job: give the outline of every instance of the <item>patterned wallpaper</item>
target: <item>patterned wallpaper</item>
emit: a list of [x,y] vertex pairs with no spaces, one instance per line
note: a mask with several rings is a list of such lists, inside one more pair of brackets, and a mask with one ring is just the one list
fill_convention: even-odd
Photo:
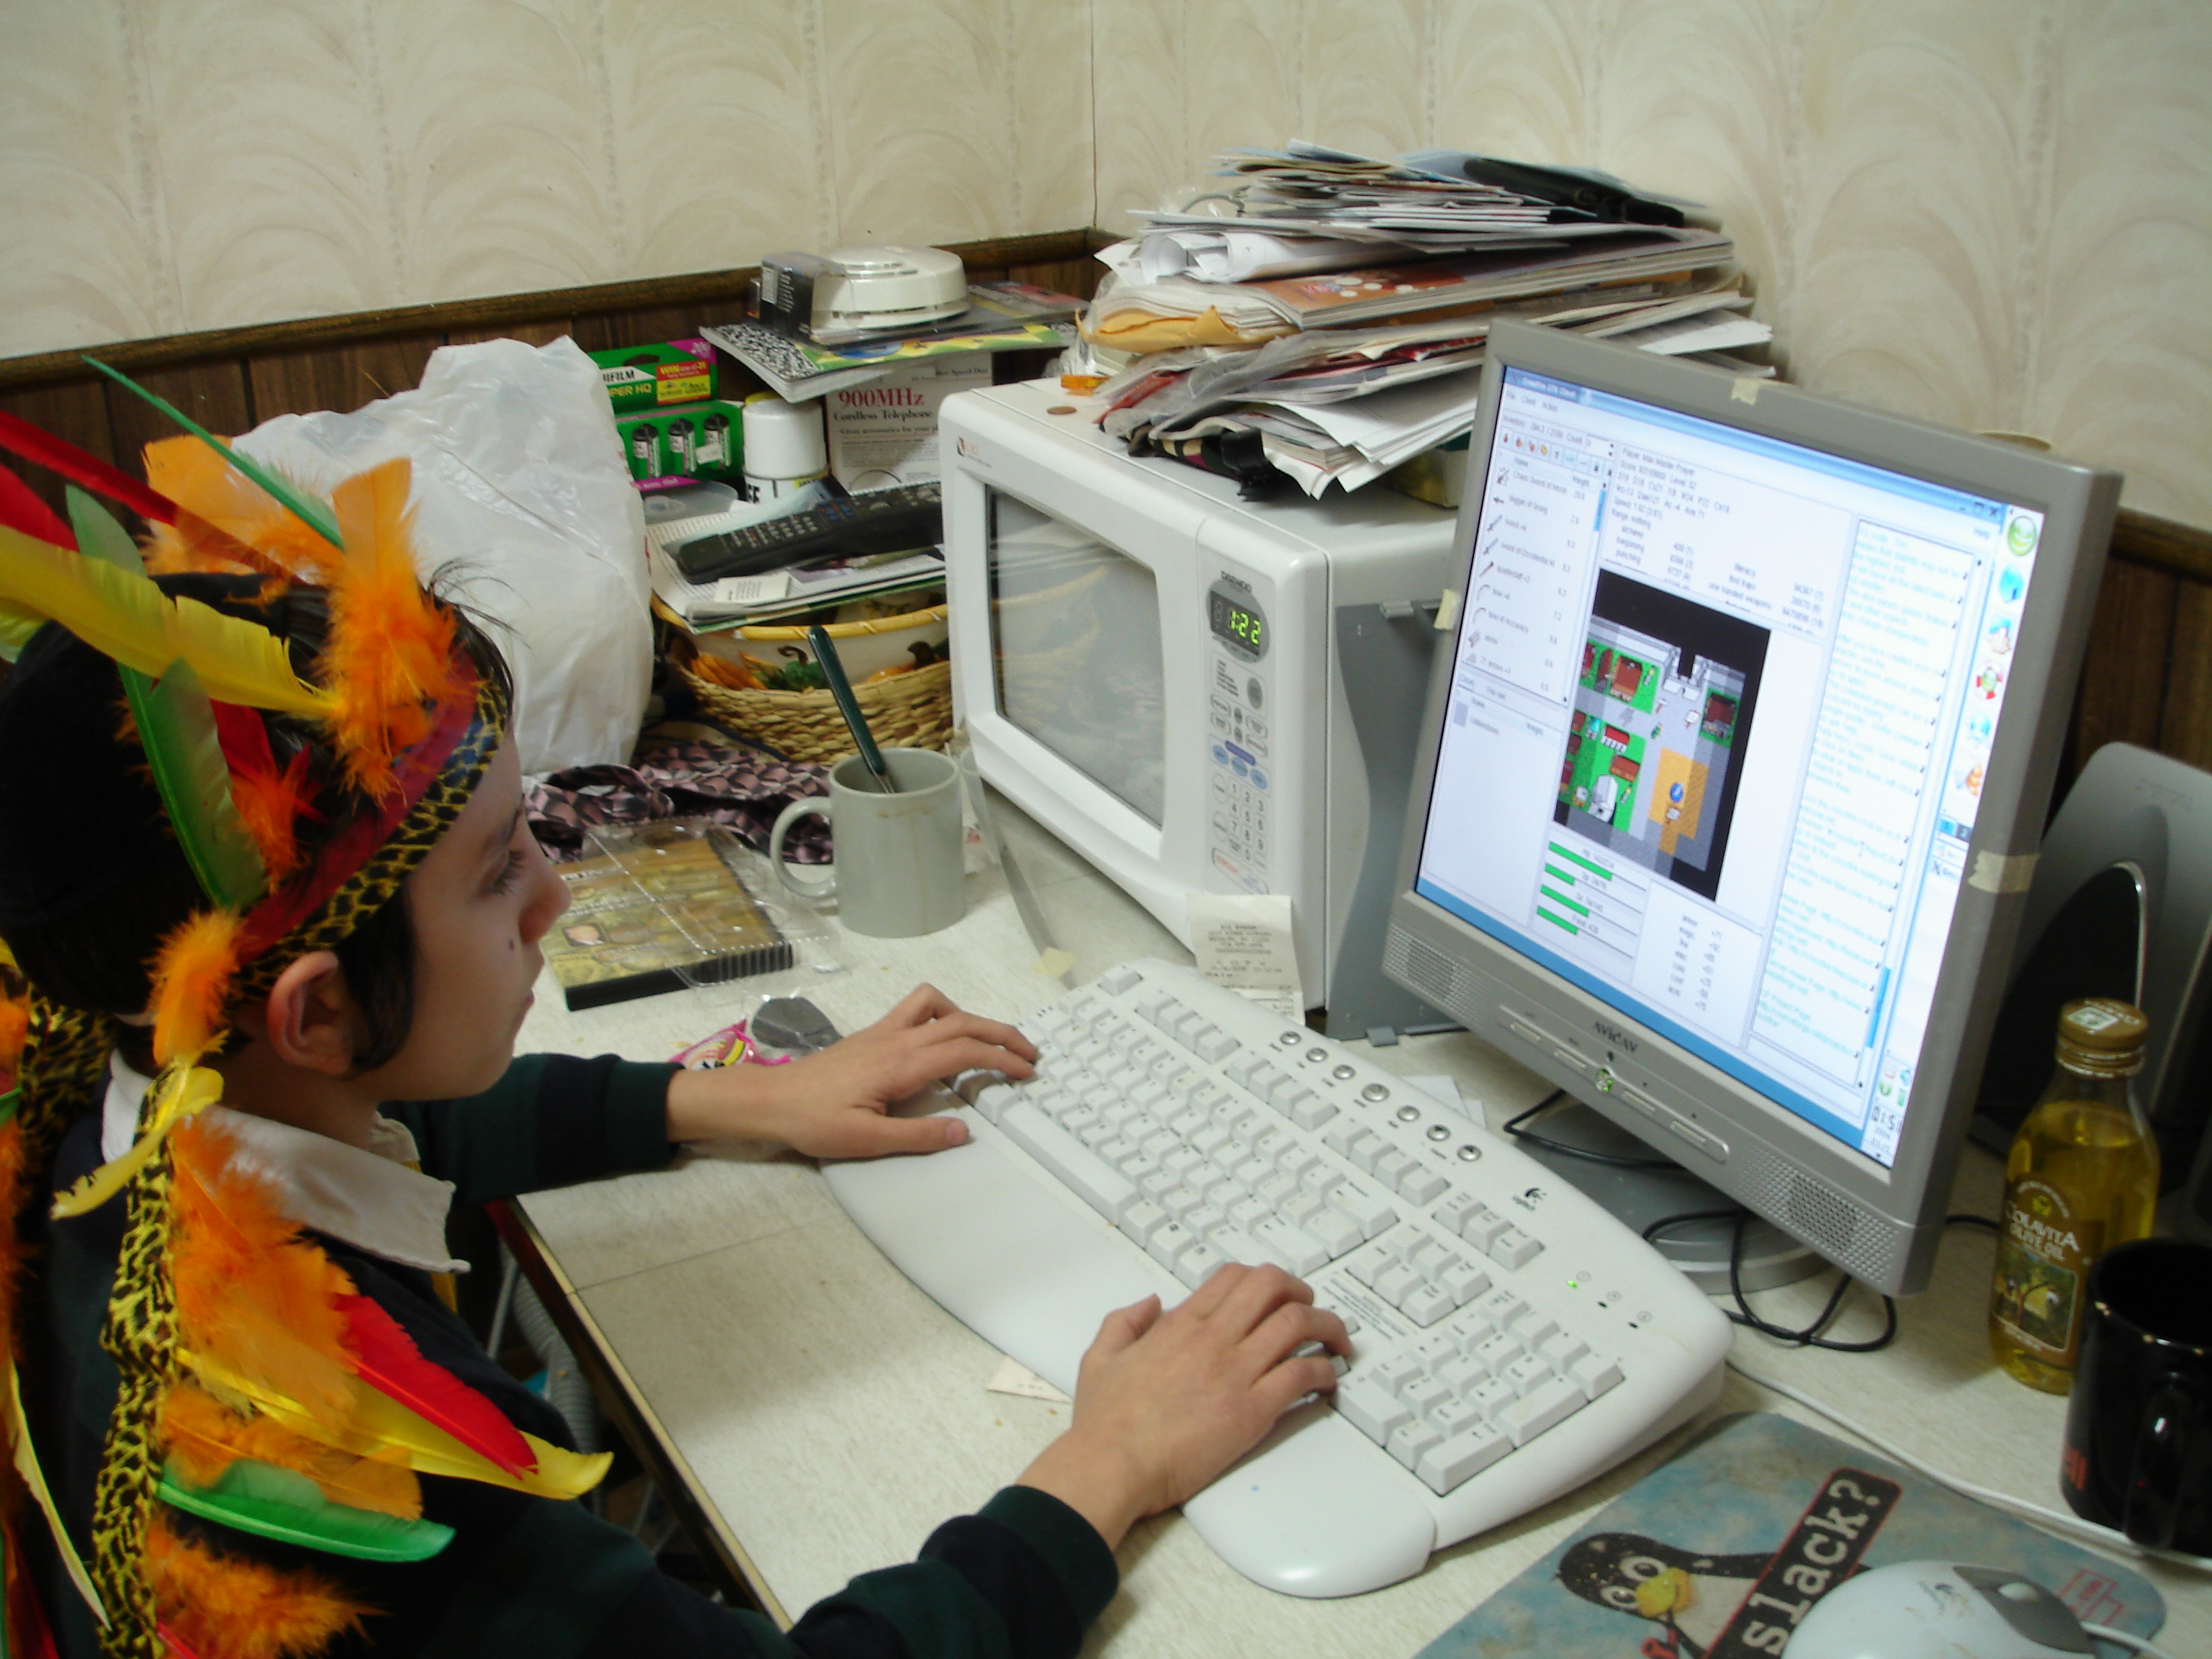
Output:
[[1103,223],[1202,176],[1217,147],[1301,136],[1379,152],[1438,143],[1538,160],[1582,160],[1711,204],[1737,238],[1790,374],[1813,387],[1955,425],[2026,431],[2128,471],[2130,504],[2202,525],[2212,523],[2212,7],[2204,0],[84,0],[65,8],[0,0],[0,216],[11,233],[0,280],[0,356],[236,324],[729,266],[775,248],[867,240],[949,240]]

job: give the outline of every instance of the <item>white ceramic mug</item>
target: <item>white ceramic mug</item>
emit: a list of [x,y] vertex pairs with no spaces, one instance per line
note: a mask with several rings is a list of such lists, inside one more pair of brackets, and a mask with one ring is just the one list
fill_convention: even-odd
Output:
[[[875,937],[898,938],[927,934],[953,924],[964,914],[963,822],[957,768],[950,758],[935,751],[891,747],[883,756],[898,793],[882,794],[857,754],[837,763],[830,770],[830,795],[795,800],[781,813],[770,834],[768,855],[787,888],[809,900],[836,896],[841,920],[849,931]],[[790,826],[808,814],[819,814],[832,822],[836,855],[830,876],[819,880],[803,878],[781,855]]]

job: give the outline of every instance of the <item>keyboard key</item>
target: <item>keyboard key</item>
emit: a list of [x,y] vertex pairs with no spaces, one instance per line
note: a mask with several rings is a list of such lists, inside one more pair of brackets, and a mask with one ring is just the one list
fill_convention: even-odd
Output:
[[1418,1326],[1428,1327],[1454,1310],[1455,1304],[1448,1292],[1434,1284],[1425,1282],[1413,1289],[1398,1305]]
[[1236,1038],[1215,1027],[1206,1025],[1201,1027],[1192,1037],[1192,1047],[1201,1057],[1210,1062],[1217,1062],[1237,1048]]
[[1494,1422],[1499,1413],[1516,1401],[1519,1396],[1511,1385],[1494,1375],[1476,1384],[1464,1397],[1481,1411],[1486,1419]]
[[1524,1346],[1533,1351],[1558,1333],[1559,1328],[1555,1320],[1538,1310],[1529,1309],[1513,1318],[1507,1327]]
[[1580,1339],[1569,1333],[1561,1332],[1540,1342],[1538,1351],[1561,1375],[1571,1375],[1573,1363],[1589,1354],[1588,1346]]
[[1595,1400],[1624,1380],[1618,1362],[1594,1354],[1587,1354],[1572,1363],[1568,1372],[1589,1400]]
[[1437,1375],[1451,1388],[1455,1395],[1463,1397],[1470,1394],[1474,1388],[1489,1376],[1489,1370],[1483,1361],[1471,1355],[1464,1355],[1444,1362],[1438,1368]]
[[1477,1343],[1471,1351],[1478,1358],[1482,1359],[1494,1375],[1503,1375],[1512,1361],[1524,1352],[1518,1342],[1508,1334],[1499,1331]]
[[1362,1433],[1378,1444],[1384,1443],[1401,1427],[1413,1421],[1411,1412],[1389,1389],[1371,1376],[1351,1376],[1340,1382],[1334,1397],[1335,1410]]
[[1452,1391],[1438,1379],[1431,1376],[1422,1376],[1415,1378],[1400,1389],[1400,1397],[1413,1412],[1424,1417],[1454,1398]]
[[1353,1142],[1368,1135],[1368,1132],[1355,1121],[1342,1118],[1325,1132],[1322,1138],[1324,1146],[1348,1159],[1352,1158],[1351,1148]]
[[1113,969],[1100,977],[1097,983],[1097,989],[1110,996],[1118,995],[1142,982],[1142,975],[1135,969],[1126,965]]
[[1452,1297],[1455,1306],[1463,1307],[1489,1289],[1491,1282],[1487,1273],[1472,1262],[1457,1261],[1446,1266],[1438,1275],[1437,1282]]
[[1250,1228],[1251,1234],[1271,1259],[1285,1270],[1303,1278],[1318,1271],[1330,1261],[1328,1250],[1310,1234],[1280,1217],[1269,1217]]
[[1172,1273],[1176,1272],[1181,1257],[1186,1250],[1200,1246],[1202,1243],[1170,1217],[1154,1231],[1146,1243],[1146,1250],[1159,1264]]
[[1420,1376],[1422,1369],[1416,1357],[1400,1352],[1381,1356],[1373,1361],[1369,1374],[1380,1381],[1395,1394]]
[[1376,1293],[1395,1305],[1401,1305],[1407,1294],[1425,1283],[1418,1271],[1401,1262],[1393,1261],[1377,1273],[1370,1282]]
[[1328,1249],[1332,1260],[1342,1257],[1364,1241],[1364,1235],[1358,1224],[1343,1211],[1330,1203],[1321,1212],[1305,1219],[1301,1224]]
[[1478,1249],[1487,1252],[1491,1243],[1508,1228],[1509,1223],[1479,1203],[1463,1221],[1460,1230],[1462,1237]]
[[1338,1115],[1338,1109],[1334,1103],[1308,1092],[1290,1103],[1287,1109],[1291,1120],[1302,1128],[1310,1130],[1316,1128]]
[[1376,1160],[1391,1152],[1389,1143],[1368,1131],[1362,1130],[1354,1139],[1346,1156],[1355,1166],[1365,1172],[1373,1173]]
[[1124,1208],[1117,1224],[1126,1235],[1141,1245],[1148,1244],[1153,1235],[1163,1227],[1174,1224],[1164,1208],[1140,1195]]
[[1511,1437],[1518,1447],[1565,1420],[1589,1402],[1582,1389],[1568,1379],[1553,1378],[1539,1385],[1492,1417],[1495,1426]]
[[1372,1166],[1372,1172],[1381,1182],[1395,1190],[1398,1189],[1401,1181],[1415,1168],[1414,1162],[1408,1155],[1394,1148],[1386,1147],[1376,1158]]
[[1028,1152],[1109,1220],[1115,1220],[1120,1207],[1135,1195],[1135,1189],[1122,1176],[1032,1105],[1024,1102],[1010,1107],[999,1125],[1012,1140]]
[[1285,1200],[1282,1206],[1282,1214],[1293,1223],[1303,1226],[1315,1216],[1327,1212],[1330,1207],[1322,1195],[1302,1186]]
[[1443,1436],[1425,1420],[1416,1419],[1395,1430],[1385,1443],[1385,1449],[1395,1459],[1409,1469],[1415,1468],[1423,1455],[1442,1443]]
[[1547,1362],[1535,1354],[1524,1352],[1507,1364],[1499,1375],[1524,1396],[1539,1383],[1551,1377],[1552,1370]]
[[1478,1425],[1449,1437],[1424,1454],[1414,1471],[1439,1496],[1444,1495],[1507,1455],[1515,1446],[1507,1436],[1487,1425]]
[[1397,1223],[1397,1212],[1380,1194],[1366,1192],[1338,1194],[1332,1200],[1359,1225],[1364,1237],[1370,1239],[1376,1238]]
[[1224,1262],[1224,1259],[1208,1241],[1200,1237],[1183,1255],[1173,1270],[1187,1288],[1195,1289]]
[[1476,1311],[1501,1328],[1506,1328],[1527,1310],[1528,1304],[1509,1288],[1500,1287],[1481,1299],[1476,1305]]
[[1425,1206],[1433,1202],[1449,1190],[1449,1182],[1441,1172],[1416,1165],[1396,1182],[1397,1190],[1410,1201],[1417,1205]]
[[1510,1226],[1488,1245],[1488,1252],[1493,1260],[1510,1268],[1517,1270],[1535,1259],[1541,1250],[1541,1244],[1516,1228]]
[[991,1122],[999,1123],[1007,1108],[1023,1097],[1018,1091],[1004,1084],[982,1088],[974,1102],[975,1109]]

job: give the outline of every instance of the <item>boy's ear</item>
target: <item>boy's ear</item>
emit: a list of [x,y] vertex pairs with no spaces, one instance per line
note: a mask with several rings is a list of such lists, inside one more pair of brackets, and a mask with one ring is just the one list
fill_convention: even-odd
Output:
[[356,1009],[337,957],[326,951],[309,953],[294,960],[283,970],[261,1009],[241,1011],[237,1024],[247,1036],[264,1042],[283,1062],[340,1078],[353,1072],[356,1045]]

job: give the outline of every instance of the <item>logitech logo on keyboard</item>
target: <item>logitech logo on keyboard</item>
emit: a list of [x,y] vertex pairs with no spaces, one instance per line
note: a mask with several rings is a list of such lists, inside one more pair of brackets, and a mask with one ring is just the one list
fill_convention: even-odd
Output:
[[1533,1186],[1512,1196],[1512,1203],[1526,1211],[1533,1212],[1545,1197],[1544,1189]]

